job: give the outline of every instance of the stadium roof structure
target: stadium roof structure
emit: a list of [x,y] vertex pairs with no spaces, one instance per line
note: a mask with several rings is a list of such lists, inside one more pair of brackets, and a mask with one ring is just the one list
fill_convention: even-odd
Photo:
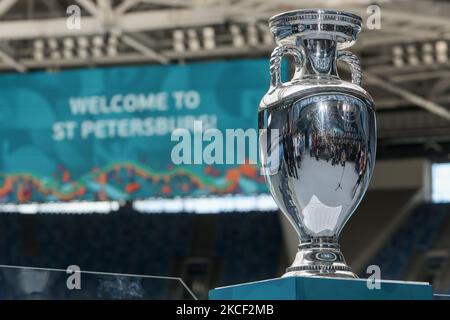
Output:
[[[56,71],[63,68],[144,63],[166,64],[171,63],[183,63],[196,60],[268,57],[275,45],[267,24],[268,18],[280,12],[311,7],[311,1],[299,0],[39,0],[0,0],[0,70],[23,72],[39,69]],[[365,86],[375,99],[378,113],[379,153],[382,157],[425,155],[438,159],[448,158],[450,154],[450,70],[449,54],[450,34],[450,2],[442,0],[387,0],[378,2],[379,12],[373,7],[374,2],[366,0],[316,0],[313,7],[336,8],[350,11],[363,17],[363,30],[356,45],[352,49],[363,61]],[[381,19],[379,28],[372,28],[368,25],[378,13]]]

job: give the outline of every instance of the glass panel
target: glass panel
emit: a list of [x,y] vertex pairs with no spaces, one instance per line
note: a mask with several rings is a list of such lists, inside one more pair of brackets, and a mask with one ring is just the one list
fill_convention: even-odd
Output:
[[56,299],[60,300],[83,299],[93,300],[97,299],[108,300],[127,299],[162,300],[183,299],[190,300],[197,299],[181,279],[143,275],[131,275],[95,272],[71,270],[34,268],[9,266],[0,266],[0,299],[23,299],[27,300],[42,299]]

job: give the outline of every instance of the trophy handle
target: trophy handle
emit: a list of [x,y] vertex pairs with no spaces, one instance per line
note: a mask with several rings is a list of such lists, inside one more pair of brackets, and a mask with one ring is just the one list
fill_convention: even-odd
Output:
[[281,76],[281,64],[282,58],[286,55],[290,55],[294,58],[295,66],[295,71],[294,75],[292,79],[299,79],[301,75],[301,70],[303,66],[305,60],[305,56],[303,52],[300,48],[294,46],[288,45],[282,45],[275,48],[271,55],[270,62],[270,75],[271,79],[269,92],[271,92],[282,85]]
[[337,59],[345,62],[349,64],[350,66],[351,71],[352,83],[358,85],[358,86],[362,86],[362,67],[359,59],[356,55],[349,51],[338,51],[337,55]]

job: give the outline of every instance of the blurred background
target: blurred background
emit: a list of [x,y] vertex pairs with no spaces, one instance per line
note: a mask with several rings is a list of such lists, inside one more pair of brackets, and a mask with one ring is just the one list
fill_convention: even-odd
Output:
[[[255,165],[244,163],[233,165],[175,165],[170,153],[175,144],[169,137],[175,128],[192,128],[193,120],[202,120],[206,128],[257,128],[257,105],[269,86],[268,58],[275,45],[266,20],[279,12],[311,7],[311,1],[202,0],[0,0],[0,284],[0,298],[71,298],[65,286],[65,269],[72,264],[89,271],[181,278],[195,296],[204,300],[211,288],[281,276],[294,258],[298,240],[292,228],[276,208]],[[364,87],[374,98],[377,110],[378,146],[375,173],[365,198],[342,232],[340,243],[348,263],[361,278],[367,278],[367,265],[380,265],[382,279],[431,282],[435,293],[450,294],[450,19],[450,2],[442,0],[374,1],[356,0],[314,1],[313,7],[346,9],[363,17],[363,30],[351,50],[360,57],[365,74]],[[192,294],[177,280],[88,274],[77,298],[192,298]],[[10,266],[59,269],[51,271],[7,267]],[[340,75],[349,80],[348,70],[342,64]]]

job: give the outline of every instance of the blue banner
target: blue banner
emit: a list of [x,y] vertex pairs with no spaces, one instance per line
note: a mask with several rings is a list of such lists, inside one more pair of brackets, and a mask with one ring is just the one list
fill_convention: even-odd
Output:
[[0,74],[0,141],[1,145],[0,168],[0,202],[12,202],[16,203],[82,200],[125,200],[155,197],[195,196],[230,194],[252,194],[266,192],[263,178],[254,163],[213,163],[192,157],[193,164],[173,162],[173,149],[181,142],[172,140],[172,133],[179,128],[194,132],[194,124],[200,122],[203,130],[218,128],[222,133],[227,129],[257,129],[257,107],[269,84],[268,64],[266,60],[243,60],[241,61],[202,63],[183,65],[117,67],[73,70],[57,72],[33,72],[25,74]]

